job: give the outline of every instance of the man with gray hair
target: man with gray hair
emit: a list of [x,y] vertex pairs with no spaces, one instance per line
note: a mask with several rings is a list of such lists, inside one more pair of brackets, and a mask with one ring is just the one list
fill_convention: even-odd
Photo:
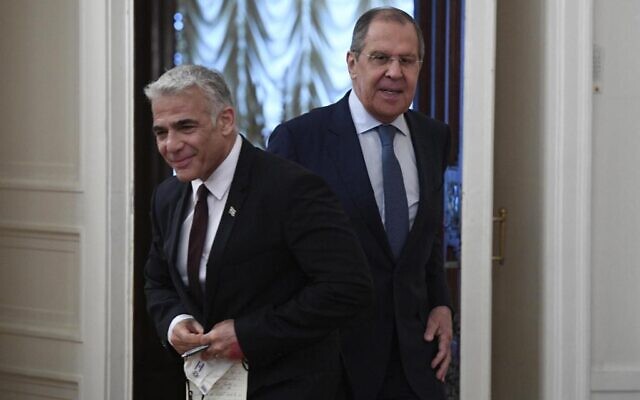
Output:
[[248,380],[248,387],[241,395],[251,399],[333,399],[341,377],[337,328],[368,307],[372,300],[371,279],[367,269],[365,257],[338,201],[323,180],[294,164],[256,148],[238,134],[230,91],[219,73],[200,66],[179,66],[167,72],[144,89],[153,111],[153,130],[159,152],[176,173],[156,188],[152,199],[151,217],[153,236],[145,272],[145,290],[149,311],[164,345],[182,355],[202,347],[202,352],[185,357],[185,374],[203,394],[209,392],[212,382],[199,383],[206,371],[234,371],[229,380]]
[[452,315],[444,271],[442,239],[443,203],[443,177],[448,153],[449,131],[447,126],[409,108],[413,100],[424,53],[424,43],[420,29],[412,17],[399,9],[385,7],[368,10],[356,22],[346,61],[353,89],[335,104],[313,110],[276,127],[269,140],[268,149],[300,164],[323,177],[338,196],[353,225],[367,256],[374,283],[375,301],[371,318],[357,321],[341,330],[342,354],[348,380],[348,397],[360,400],[418,399],[423,400],[444,400],[445,392],[443,383],[451,359]]

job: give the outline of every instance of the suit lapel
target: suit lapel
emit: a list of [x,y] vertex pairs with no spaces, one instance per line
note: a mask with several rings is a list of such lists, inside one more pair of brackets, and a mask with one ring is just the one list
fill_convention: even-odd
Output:
[[234,226],[236,214],[242,212],[242,205],[247,195],[250,178],[251,166],[253,159],[255,149],[246,139],[242,138],[242,145],[238,161],[225,206],[223,212],[212,246],[207,264],[207,272],[204,310],[205,316],[209,317],[210,311],[214,304],[214,300],[219,286],[219,282],[220,268],[217,267],[224,253],[225,248]]
[[[179,235],[182,223],[184,219],[185,207],[187,203],[186,200],[191,193],[191,184],[180,183],[180,190],[181,192],[178,200],[172,213],[172,218],[170,222],[170,226],[168,239],[165,243],[165,254],[168,254],[170,262],[174,265],[176,265],[177,250],[179,241]],[[172,268],[172,270],[176,270],[176,268]]]
[[201,315],[197,315],[202,312],[201,306],[194,302],[189,293],[188,288],[184,283],[181,278],[177,268],[177,251],[180,238],[180,231],[185,218],[185,212],[189,203],[188,200],[192,192],[190,183],[184,183],[179,186],[181,192],[172,214],[168,239],[165,243],[165,250],[169,257],[170,262],[170,266],[169,270],[173,280],[177,286],[177,290],[185,295],[182,297],[192,305],[188,309],[197,311],[194,316],[197,320],[201,321]]
[[332,155],[344,185],[344,192],[348,194],[354,204],[353,208],[359,212],[374,236],[389,257],[393,257],[381,219],[365,163],[360,144],[349,108],[348,101],[349,92],[336,105],[329,127],[330,136],[327,145],[327,152]]
[[427,202],[430,196],[431,191],[436,189],[434,173],[435,173],[434,163],[438,158],[435,147],[430,139],[429,133],[422,131],[417,120],[413,112],[407,112],[405,115],[409,129],[411,133],[412,143],[416,159],[416,165],[420,189],[419,194],[419,206],[411,229],[404,248],[403,254],[410,252],[411,247],[415,245],[424,245],[420,243],[423,233],[428,210],[430,206]]

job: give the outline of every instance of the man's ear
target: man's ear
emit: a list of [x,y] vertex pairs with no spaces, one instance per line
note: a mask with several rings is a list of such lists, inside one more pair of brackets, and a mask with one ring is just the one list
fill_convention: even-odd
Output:
[[346,60],[349,72],[351,79],[354,79],[357,75],[356,70],[355,72],[356,55],[353,51],[348,51],[346,55]]
[[219,128],[223,135],[227,135],[235,132],[235,111],[232,107],[226,106],[219,112],[217,117],[216,126]]

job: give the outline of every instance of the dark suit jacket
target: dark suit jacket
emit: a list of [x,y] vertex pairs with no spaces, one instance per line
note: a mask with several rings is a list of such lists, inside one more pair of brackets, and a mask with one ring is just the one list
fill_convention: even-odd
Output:
[[176,250],[191,186],[172,177],[160,184],[154,193],[151,213],[153,241],[145,271],[148,309],[163,342],[167,345],[167,331],[172,319],[182,313],[194,315],[207,332],[219,321],[233,318],[238,339],[249,365],[249,398],[266,399],[331,398],[340,373],[338,327],[372,302],[371,279],[362,250],[337,199],[320,178],[292,163],[257,149],[243,139],[239,160],[219,227],[212,246],[208,263],[204,308],[194,304],[175,266]]
[[310,112],[276,127],[269,140],[268,150],[303,165],[323,177],[338,196],[354,227],[367,256],[374,282],[374,314],[371,319],[357,323],[341,332],[343,359],[355,399],[369,400],[374,398],[383,381],[392,341],[394,319],[397,329],[400,355],[408,381],[416,393],[423,399],[444,399],[443,385],[436,379],[430,363],[437,352],[437,340],[429,344],[423,340],[428,314],[433,307],[442,305],[451,306],[443,268],[442,230],[443,210],[443,180],[449,137],[448,127],[415,111],[407,111],[405,115],[410,131],[417,165],[420,188],[419,208],[404,248],[398,260],[394,260],[378,210],[348,103],[348,93],[339,102]]

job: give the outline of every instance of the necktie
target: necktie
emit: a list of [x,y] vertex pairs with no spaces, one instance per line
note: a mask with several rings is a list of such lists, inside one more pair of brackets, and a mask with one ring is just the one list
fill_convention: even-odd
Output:
[[205,184],[201,184],[197,192],[197,201],[194,210],[193,219],[189,237],[187,264],[187,272],[190,291],[198,303],[202,303],[203,295],[199,277],[200,265],[203,253],[203,249],[208,225],[208,212],[207,197],[209,192]]
[[404,244],[409,231],[409,219],[406,192],[401,169],[394,152],[393,143],[396,131],[396,128],[391,125],[380,125],[377,130],[382,144],[382,161],[385,217],[385,228],[392,251],[395,257],[398,258]]

